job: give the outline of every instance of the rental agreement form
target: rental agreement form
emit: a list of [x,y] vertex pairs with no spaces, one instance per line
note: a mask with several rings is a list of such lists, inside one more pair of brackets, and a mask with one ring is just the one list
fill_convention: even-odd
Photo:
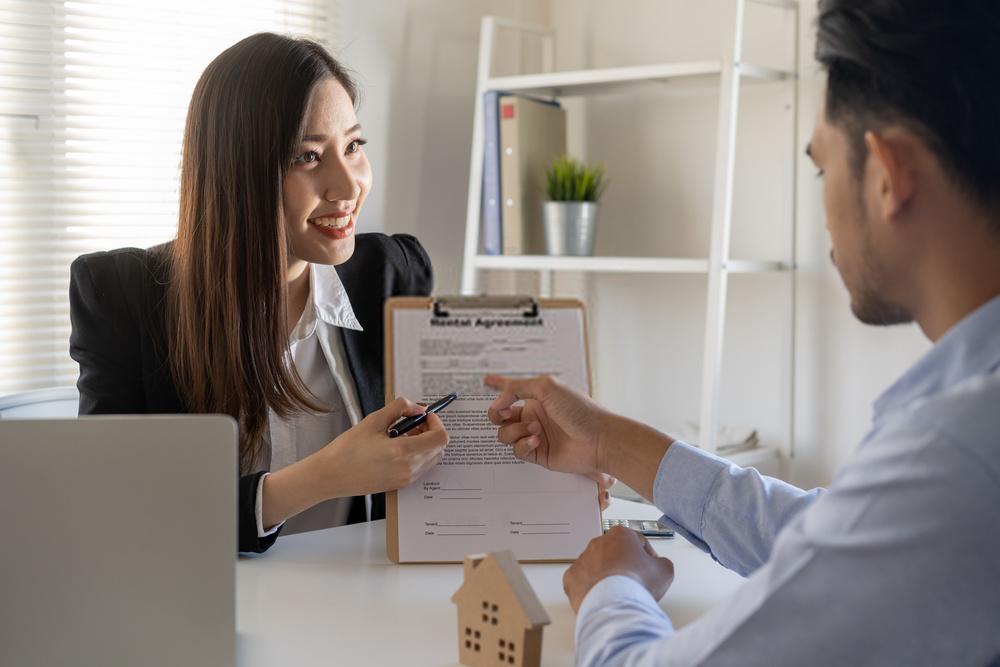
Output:
[[459,398],[439,414],[451,437],[442,461],[417,482],[397,493],[399,562],[461,561],[466,554],[511,549],[519,560],[564,560],[577,558],[591,539],[602,534],[596,484],[586,477],[555,472],[515,459],[510,447],[497,441],[497,428],[487,420],[487,409],[497,394],[482,383],[485,375],[493,373],[520,378],[548,374],[580,392],[590,393],[582,307],[578,303],[570,307],[541,307],[535,317],[513,309],[450,309],[446,317],[424,308],[397,308],[393,310],[393,393],[427,404],[453,391]]

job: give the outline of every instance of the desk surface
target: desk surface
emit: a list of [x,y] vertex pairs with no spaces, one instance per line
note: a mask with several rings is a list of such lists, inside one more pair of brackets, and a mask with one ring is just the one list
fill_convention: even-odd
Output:
[[[280,538],[272,549],[262,556],[240,559],[237,568],[237,652],[239,666],[272,665],[457,665],[457,611],[449,598],[462,582],[462,565],[393,565],[385,555],[384,520]],[[681,538],[652,541],[657,551],[675,562],[675,582],[661,603],[678,627],[683,627],[729,595],[742,581]],[[562,576],[567,564],[525,564],[523,569],[553,622],[544,629],[542,665],[573,665],[575,616],[562,590]],[[659,513],[652,507],[615,498],[604,516],[612,518],[657,518]]]

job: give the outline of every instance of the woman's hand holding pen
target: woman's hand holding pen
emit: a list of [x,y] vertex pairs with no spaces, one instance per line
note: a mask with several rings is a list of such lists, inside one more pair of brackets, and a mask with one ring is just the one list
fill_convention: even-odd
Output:
[[371,414],[317,452],[266,477],[263,484],[262,515],[263,527],[268,528],[318,503],[332,498],[353,496],[398,489],[411,484],[439,461],[448,442],[448,435],[438,417],[431,413],[424,422],[401,437],[390,438],[386,430],[401,418],[422,413],[425,408],[404,398],[398,398],[386,407]]
[[401,418],[421,414],[425,408],[404,398],[398,398],[386,407],[369,415],[355,426],[341,435],[315,455],[322,458],[321,473],[326,478],[330,488],[338,490],[334,497],[366,494],[402,488],[419,478],[441,459],[448,440],[448,435],[437,415],[429,414],[424,422],[403,436],[391,439],[386,431]]
[[[485,385],[501,392],[489,409],[489,420],[499,426],[498,435],[500,442],[512,445],[515,456],[555,471],[587,475],[598,484],[600,504],[603,510],[610,503],[610,490],[616,479],[605,472],[601,458],[601,439],[606,430],[606,422],[613,416],[589,398],[571,391],[550,377],[523,379],[512,379],[495,376],[486,376]],[[515,406],[518,401],[523,401],[523,405]]]

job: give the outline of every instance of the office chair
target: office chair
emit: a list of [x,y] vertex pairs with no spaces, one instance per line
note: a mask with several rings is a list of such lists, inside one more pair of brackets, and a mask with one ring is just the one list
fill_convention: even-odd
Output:
[[78,417],[79,394],[76,387],[57,387],[0,396],[0,419],[27,418]]

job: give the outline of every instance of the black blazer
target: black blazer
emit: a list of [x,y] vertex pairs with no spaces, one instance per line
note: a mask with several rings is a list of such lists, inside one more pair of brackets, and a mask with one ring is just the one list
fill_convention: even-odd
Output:
[[[72,262],[70,290],[71,321],[70,354],[79,364],[80,414],[171,414],[187,412],[173,382],[166,359],[170,346],[165,330],[164,309],[168,276],[167,253],[170,243],[148,249],[127,248],[84,255]],[[383,307],[386,297],[397,295],[430,295],[433,284],[431,262],[421,245],[413,236],[374,234],[358,234],[354,254],[348,262],[336,267],[363,331],[342,330],[343,345],[364,415],[384,407],[383,349]],[[265,538],[257,538],[255,504],[260,472],[240,477],[238,511],[240,552],[262,552],[272,545],[278,533]],[[347,520],[351,523],[365,520],[364,497],[355,497]],[[385,518],[384,493],[372,496],[372,519]]]

